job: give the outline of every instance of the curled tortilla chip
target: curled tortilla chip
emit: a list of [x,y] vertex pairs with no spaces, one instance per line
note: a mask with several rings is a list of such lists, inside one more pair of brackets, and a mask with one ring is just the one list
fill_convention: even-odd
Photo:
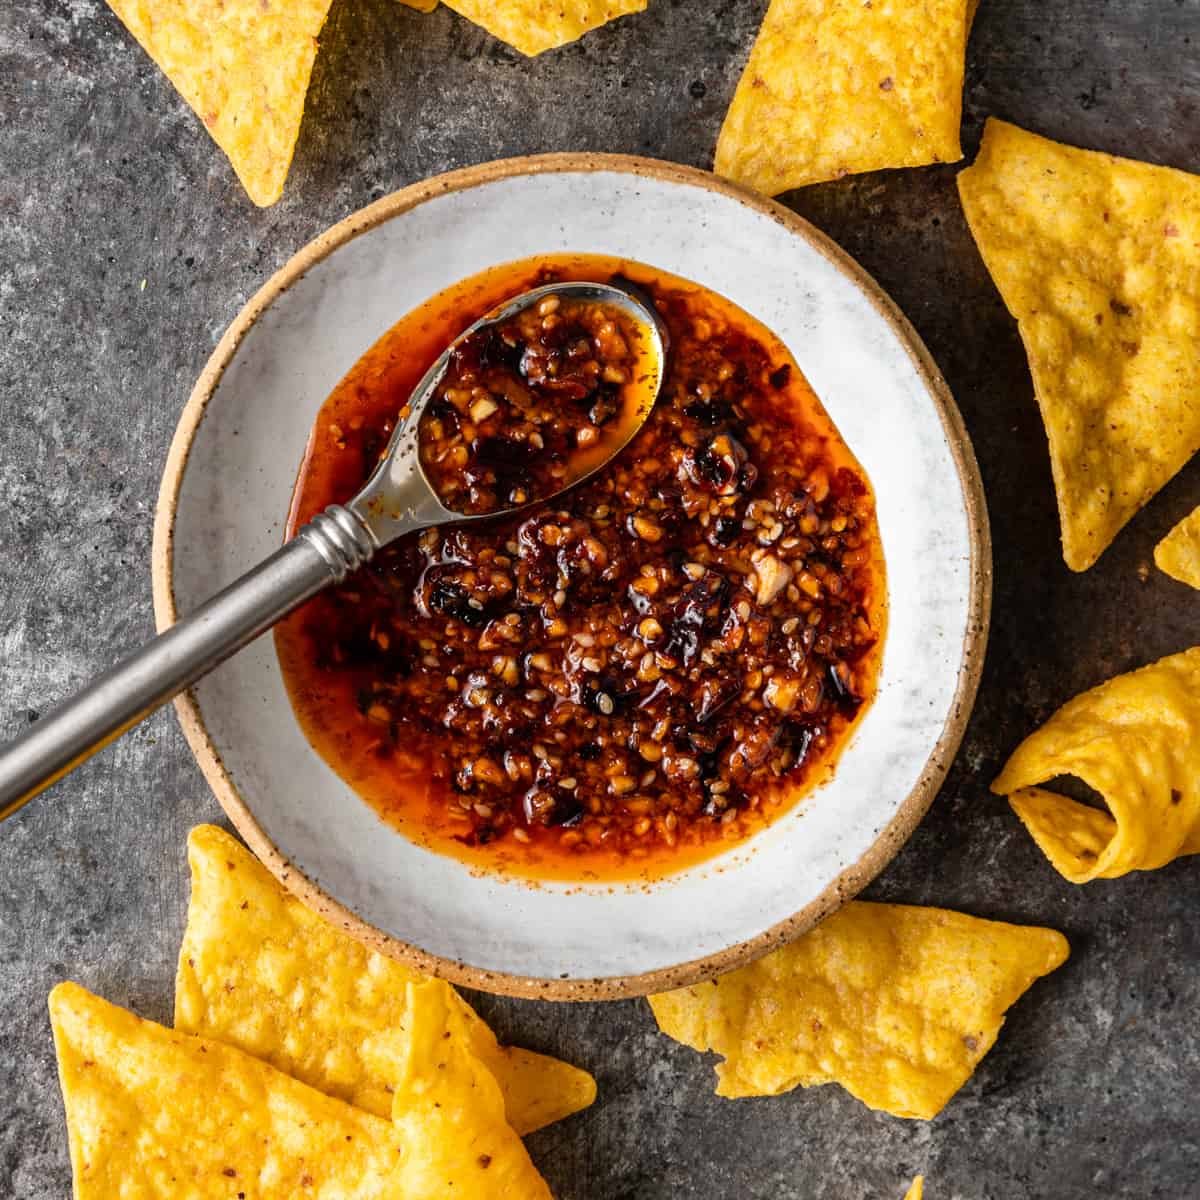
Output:
[[1167,534],[1157,545],[1154,552],[1154,560],[1159,569],[1168,575],[1196,589],[1200,589],[1200,506]]
[[406,1200],[444,1200],[448,1197],[495,1197],[509,1200],[550,1200],[550,1191],[532,1163],[522,1143],[505,1119],[505,1102],[491,1072],[471,1053],[465,1006],[448,1002],[453,994],[431,982],[407,985],[405,1002],[407,1031],[393,1105],[393,1120],[403,1136],[408,1158],[404,1176]]
[[900,1117],[932,1119],[966,1081],[994,1043],[1008,1009],[1036,979],[1056,969],[1069,955],[1065,937],[1051,929],[1010,925],[941,909],[852,901],[800,939],[718,979],[649,998],[661,1031],[696,1050],[720,1053],[717,1094],[726,1097],[775,1095],[797,1087],[836,1082],[868,1106]]
[[923,1185],[924,1181],[923,1176],[917,1175],[913,1180],[904,1200],[923,1200]]
[[[396,1066],[403,1052],[407,984],[426,982],[426,976],[374,952],[329,924],[291,896],[247,849],[220,828],[204,825],[193,828],[188,844],[193,887],[176,980],[175,1028],[219,1039],[267,1061],[285,1073],[379,1116],[390,1116]],[[445,993],[447,1004],[461,1011],[473,1052],[495,1076],[505,1097],[509,1123],[522,1135],[591,1105],[596,1091],[592,1075],[559,1060],[517,1048],[502,1048],[488,1027],[447,982],[428,981]]]
[[[1019,746],[991,787],[994,792],[1005,796],[1052,865],[1070,882],[1081,883],[1159,867],[1181,855],[1200,852],[1200,646],[1111,680],[1071,700]],[[1035,786],[1060,776],[1075,776],[1104,798],[1108,813]]]
[[858,0],[772,0],[718,138],[714,169],[716,173],[768,195],[853,173],[958,160],[962,155],[959,137],[968,17],[967,0],[879,0],[871,5]]
[[230,1200],[241,1191],[257,1200],[408,1200],[403,1184],[402,1137],[391,1123],[329,1097],[224,1044],[179,1033],[138,1018],[69,982],[51,991],[49,1004],[65,1107],[76,1200],[146,1200],[181,1196]]
[[644,10],[648,0],[446,0],[447,6],[527,56],[533,56],[576,40],[589,31],[619,17]]
[[275,203],[280,197],[296,143],[320,32],[332,0],[108,0],[109,5],[204,123],[206,129],[227,156],[250,198],[260,207]]
[[1007,307],[1018,322],[1047,435],[1061,522],[1064,560],[1072,570],[1083,571],[1095,561],[1129,519],[1200,449],[1200,258],[1200,176],[1061,145],[997,120],[988,120],[978,160],[958,176],[960,195],[974,239]]

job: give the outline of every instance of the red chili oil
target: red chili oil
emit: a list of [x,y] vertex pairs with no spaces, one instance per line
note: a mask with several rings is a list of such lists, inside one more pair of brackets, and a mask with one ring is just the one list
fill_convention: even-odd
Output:
[[[609,880],[658,877],[708,857],[761,829],[832,772],[838,753],[874,695],[887,616],[883,561],[870,484],[785,348],[767,329],[718,294],[640,264],[591,256],[554,256],[498,267],[454,286],[407,315],[354,366],[318,414],[293,498],[288,534],[326,505],[352,498],[381,454],[411,390],[443,348],[482,314],[531,287],[571,280],[633,280],[652,298],[670,333],[672,351],[660,399],[642,430],[613,462],[563,497],[496,520],[427,531],[389,546],[344,586],[316,598],[278,627],[275,643],[299,724],[319,753],[388,822],[418,842],[484,869],[538,878]],[[527,372],[519,381],[541,403],[550,401]]]

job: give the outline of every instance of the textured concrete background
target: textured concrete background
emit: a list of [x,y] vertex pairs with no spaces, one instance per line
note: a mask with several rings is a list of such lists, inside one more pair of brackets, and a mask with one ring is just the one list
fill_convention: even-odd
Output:
[[[894,1198],[921,1169],[931,1200],[1200,1196],[1199,860],[1077,890],[1056,877],[987,785],[1014,744],[1065,699],[1115,673],[1200,641],[1200,597],[1149,568],[1153,542],[1200,500],[1200,460],[1185,468],[1087,575],[1072,576],[1061,562],[1045,442],[1019,340],[968,238],[949,167],[854,177],[784,198],[849,249],[902,305],[946,374],[974,439],[988,493],[996,546],[996,616],[980,700],[957,764],[925,823],[869,894],[1060,927],[1073,941],[1072,962],[1016,1005],[998,1045],[942,1116],[928,1125],[874,1115],[834,1086],[760,1101],[717,1101],[709,1063],[659,1036],[643,1003],[562,1007],[479,998],[502,1035],[585,1064],[599,1076],[600,1100],[592,1111],[531,1138],[531,1150],[562,1200],[677,1197]],[[529,62],[445,10],[424,18],[389,0],[335,0],[284,201],[257,211],[185,106],[100,0],[25,0],[0,4],[0,730],[7,736],[151,632],[149,556],[153,499],[172,430],[193,381],[225,325],[269,274],[325,226],[384,193],[442,169],[535,150],[586,149],[637,152],[704,166],[766,0],[662,0],[562,51]],[[52,983],[69,976],[151,1018],[167,1019],[187,892],[183,842],[192,823],[221,817],[169,712],[158,715],[0,829],[0,1197],[50,1198],[70,1193],[66,1144],[44,999]],[[970,45],[965,125],[969,153],[989,112],[1065,140],[1200,172],[1200,0],[984,0]]]

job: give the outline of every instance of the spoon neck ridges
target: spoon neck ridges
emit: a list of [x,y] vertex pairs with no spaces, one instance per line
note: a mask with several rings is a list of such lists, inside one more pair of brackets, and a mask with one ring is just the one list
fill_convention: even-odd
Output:
[[305,540],[317,551],[328,566],[335,583],[340,584],[349,575],[371,560],[380,544],[367,524],[353,511],[341,505],[333,504],[314,516],[298,533],[297,537]]

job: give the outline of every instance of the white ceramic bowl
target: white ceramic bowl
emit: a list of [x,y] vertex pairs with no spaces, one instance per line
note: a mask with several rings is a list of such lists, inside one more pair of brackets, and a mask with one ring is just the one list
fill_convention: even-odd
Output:
[[787,344],[874,484],[889,577],[890,617],[879,691],[831,780],[748,844],[653,886],[538,884],[472,874],[462,863],[421,849],[381,822],[310,748],[293,717],[270,637],[261,639],[177,701],[182,724],[203,771],[238,830],[279,878],[313,907],[380,950],[456,981],[496,991],[561,998],[605,998],[664,989],[730,968],[802,932],[862,887],[891,858],[924,813],[957,746],[975,692],[984,651],[990,594],[990,547],[981,488],[972,452],[953,401],[917,336],[875,284],[841,251],[791,212],[706,174],[653,161],[610,156],[556,155],[495,163],[439,177],[387,197],[331,229],[296,256],[249,302],[218,345],[182,416],[163,479],[156,529],[154,587],[160,628],[277,548],[296,472],[316,410],[344,373],[403,313],[454,282],[496,263],[552,252],[588,252],[633,258],[716,289],[764,323]]

